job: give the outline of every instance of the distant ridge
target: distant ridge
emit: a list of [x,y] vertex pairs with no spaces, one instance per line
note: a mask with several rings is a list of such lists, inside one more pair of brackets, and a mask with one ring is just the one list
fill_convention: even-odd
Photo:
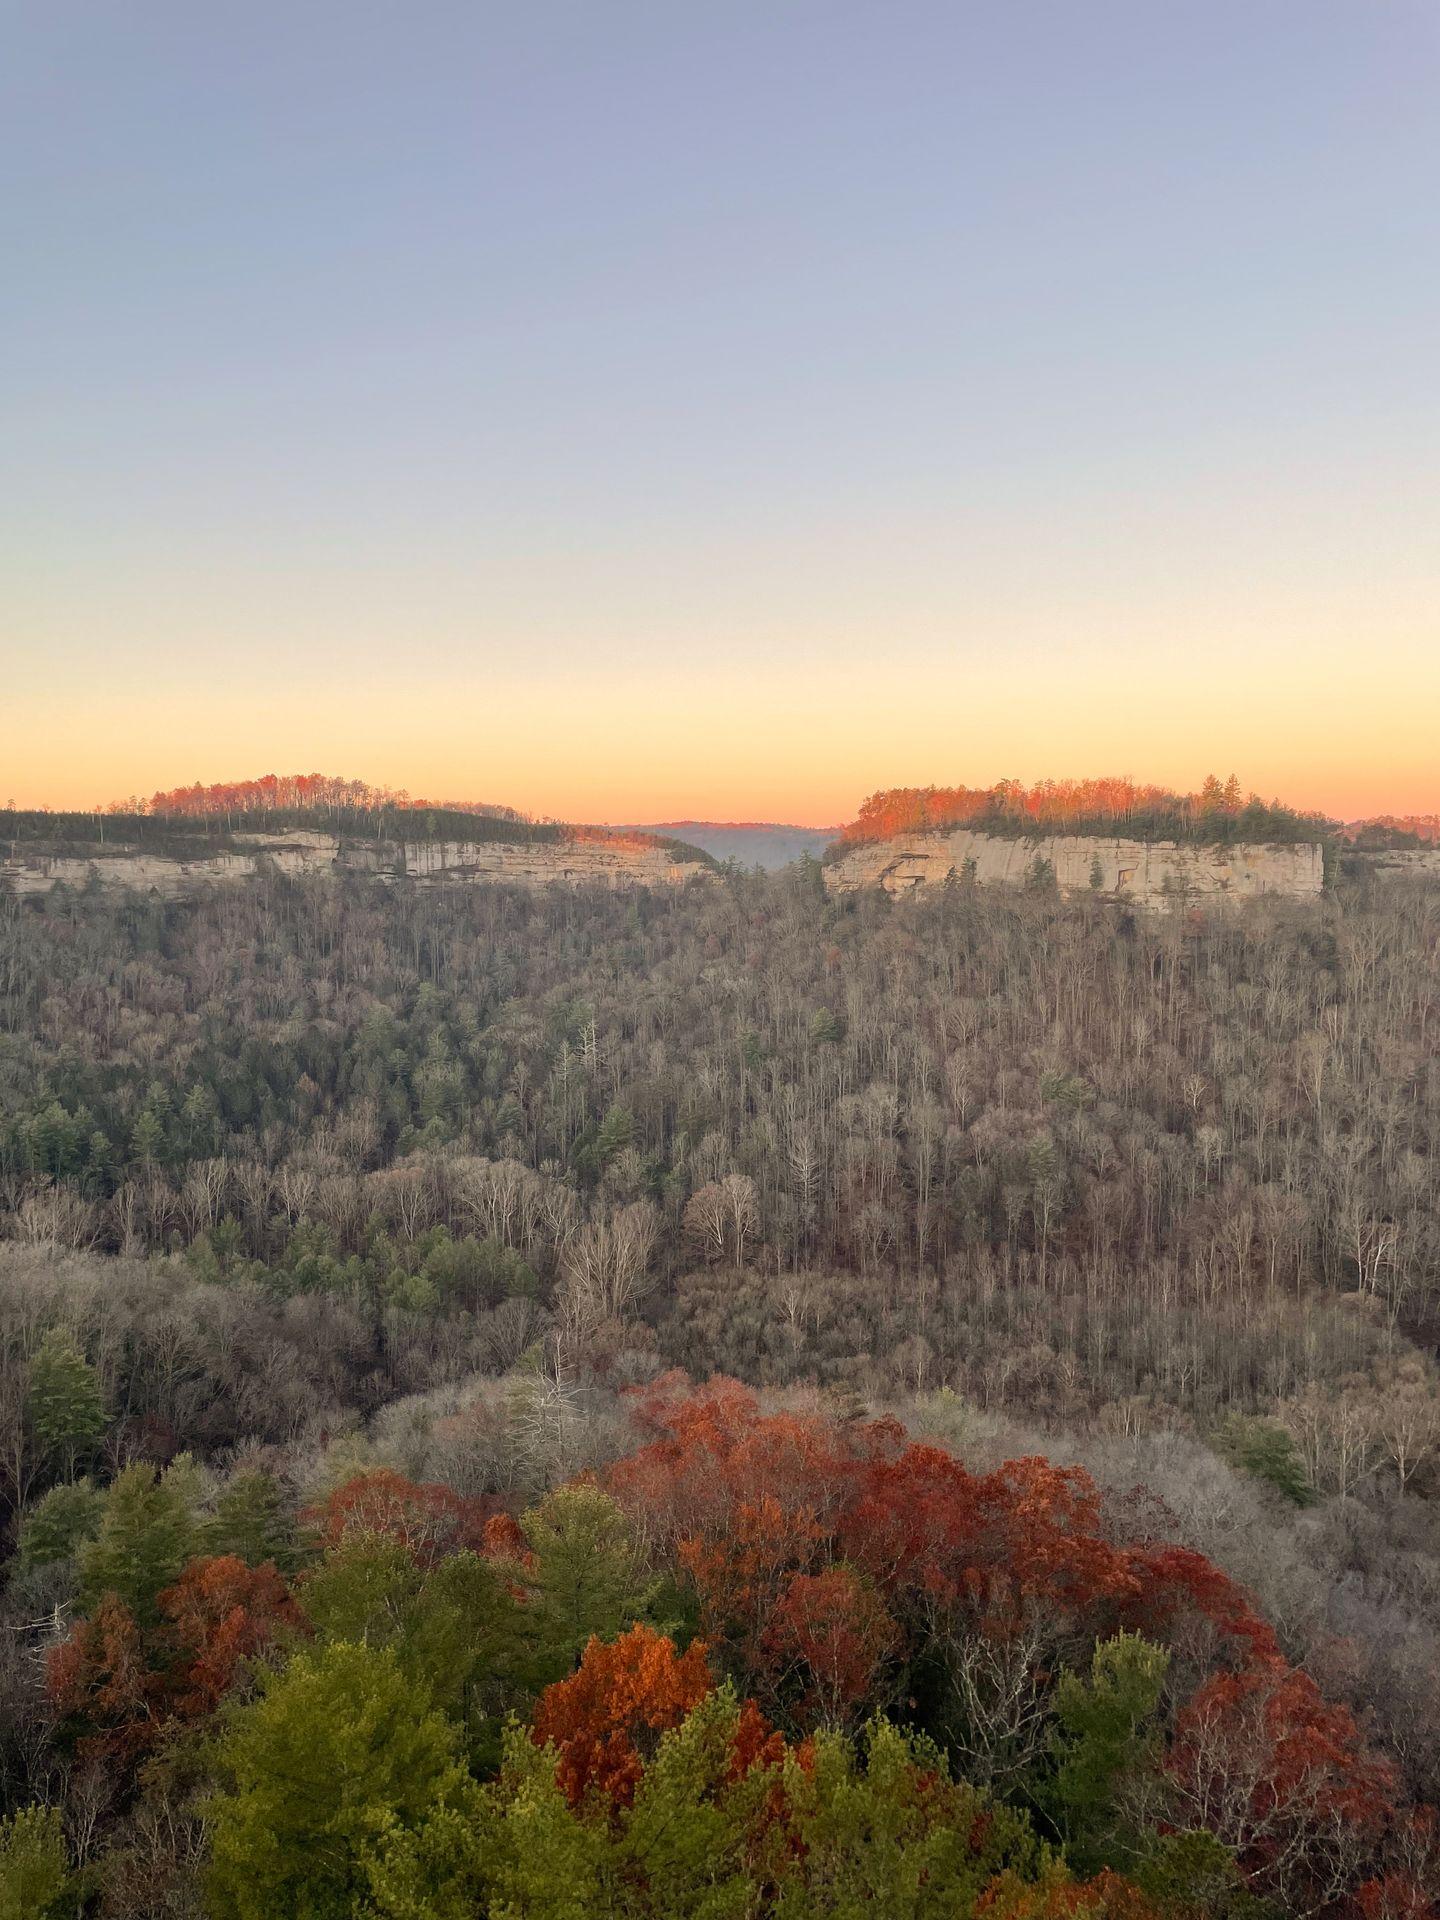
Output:
[[776,822],[719,822],[676,820],[629,829],[674,838],[698,848],[720,861],[733,860],[743,866],[775,871],[807,855],[817,859],[839,834],[839,827],[808,827]]

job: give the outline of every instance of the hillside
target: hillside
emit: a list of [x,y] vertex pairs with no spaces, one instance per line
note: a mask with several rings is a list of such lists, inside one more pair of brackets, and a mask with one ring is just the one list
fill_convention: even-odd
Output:
[[[1040,888],[928,887],[900,914],[875,891],[830,896],[795,869],[651,891],[337,884],[214,888],[147,904],[100,886],[40,910],[0,897],[0,1635],[0,1776],[10,1801],[90,1817],[96,1889],[83,1920],[363,1911],[340,1882],[364,1873],[378,1916],[700,1912],[722,1862],[736,1910],[763,1920],[894,1911],[937,1920],[1431,1920],[1428,1802],[1440,1792],[1440,1395],[1437,1391],[1440,885],[1340,874],[1327,913],[1114,918]],[[832,1901],[833,1876],[872,1888],[878,1831],[895,1872],[940,1875],[930,1905]],[[563,1843],[568,1906],[519,1898]],[[350,1827],[335,1805],[359,1777],[369,1798]],[[0,1825],[0,1896],[18,1842]]]

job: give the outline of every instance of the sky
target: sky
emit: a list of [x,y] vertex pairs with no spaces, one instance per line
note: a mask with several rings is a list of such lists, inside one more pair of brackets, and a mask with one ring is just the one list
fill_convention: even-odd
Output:
[[523,0],[10,1],[0,86],[0,804],[85,806],[181,783],[311,769],[571,819],[764,818],[831,824],[877,787],[1114,772],[1194,788],[1207,771],[1341,815],[1440,809],[1440,10],[1428,0]]

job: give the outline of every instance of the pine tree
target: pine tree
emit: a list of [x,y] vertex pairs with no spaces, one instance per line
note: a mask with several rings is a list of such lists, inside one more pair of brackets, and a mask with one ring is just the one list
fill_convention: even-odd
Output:
[[107,1497],[87,1478],[53,1487],[25,1515],[20,1528],[18,1550],[21,1569],[60,1563],[75,1558],[86,1544],[97,1537]]
[[629,1527],[617,1502],[597,1488],[580,1485],[557,1489],[521,1518],[521,1526],[535,1561],[531,1577],[537,1590],[534,1614],[544,1645],[544,1656],[556,1672],[567,1672],[592,1636],[610,1640],[645,1610],[646,1592]]
[[77,1459],[92,1448],[106,1428],[106,1413],[98,1376],[65,1330],[58,1329],[48,1332],[31,1362],[26,1404],[27,1420],[38,1454],[47,1467],[61,1470],[69,1478]]
[[210,1802],[213,1836],[210,1887],[213,1920],[273,1920],[281,1913],[339,1919],[368,1909],[369,1863],[380,1835],[418,1830],[448,1802],[459,1802],[470,1794],[467,1772],[457,1759],[458,1736],[417,1684],[405,1678],[392,1651],[342,1642],[297,1655],[282,1672],[261,1672],[259,1696],[236,1713],[217,1745],[218,1770],[231,1784]]
[[297,1564],[293,1525],[277,1482],[271,1474],[259,1470],[235,1474],[216,1498],[213,1515],[203,1531],[206,1550],[213,1555],[233,1555],[252,1568],[271,1561],[283,1572]]
[[32,1805],[0,1821],[0,1920],[59,1920],[62,1913],[72,1912],[69,1897],[73,1884],[68,1867],[60,1810]]
[[1120,1790],[1126,1780],[1140,1776],[1155,1765],[1158,1739],[1153,1724],[1170,1659],[1168,1651],[1135,1634],[1122,1633],[1094,1648],[1089,1677],[1063,1673],[1056,1693],[1055,1772],[1038,1788],[1037,1799],[1055,1821],[1071,1864],[1087,1872],[1120,1864],[1127,1853],[1128,1836],[1121,1834]]
[[191,1509],[189,1477],[183,1460],[158,1480],[150,1466],[136,1463],[122,1471],[107,1493],[99,1534],[80,1554],[81,1601],[90,1609],[106,1592],[117,1594],[144,1629],[158,1620],[157,1596],[177,1579],[198,1544]]
[[617,1102],[610,1106],[601,1125],[596,1140],[596,1151],[602,1165],[606,1165],[620,1152],[633,1144],[635,1133],[634,1119],[628,1108]]
[[163,1153],[165,1140],[163,1124],[152,1109],[147,1106],[139,1114],[132,1132],[131,1143],[131,1157],[138,1166],[150,1166],[160,1159]]

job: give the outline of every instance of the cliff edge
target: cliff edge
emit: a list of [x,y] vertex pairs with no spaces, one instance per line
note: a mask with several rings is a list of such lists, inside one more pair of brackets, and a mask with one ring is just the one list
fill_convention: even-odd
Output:
[[1298,899],[1319,897],[1324,883],[1323,847],[1319,842],[1273,845],[1183,843],[1172,840],[1145,841],[1089,834],[1019,838],[961,828],[948,831],[919,832],[843,847],[825,868],[826,888],[837,895],[874,887],[897,895],[958,880],[1018,886],[1052,873],[1062,895],[1093,892],[1163,912],[1190,904],[1273,895]]

